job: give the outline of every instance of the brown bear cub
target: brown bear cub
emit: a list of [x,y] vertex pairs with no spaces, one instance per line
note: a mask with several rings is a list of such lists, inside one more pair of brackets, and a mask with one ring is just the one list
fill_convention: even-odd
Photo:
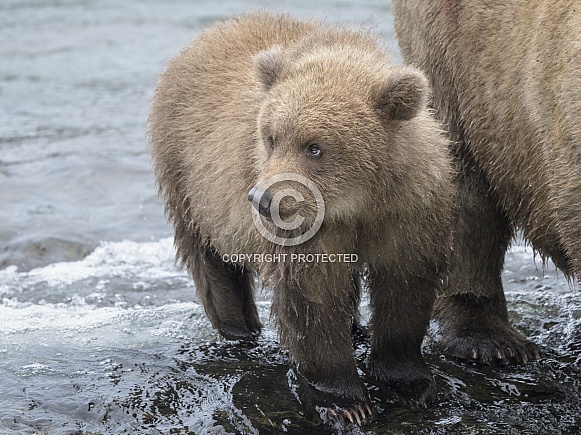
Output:
[[433,393],[434,381],[419,349],[428,326],[436,294],[445,274],[451,241],[453,187],[447,139],[426,108],[428,82],[418,70],[393,65],[387,52],[369,32],[265,13],[250,13],[207,29],[171,61],[157,84],[149,124],[155,171],[168,216],[174,225],[177,255],[194,278],[198,296],[213,326],[227,339],[252,340],[261,328],[253,296],[256,277],[273,291],[272,316],[297,372],[309,383],[323,407],[358,421],[371,414],[368,392],[358,374],[350,335],[358,310],[360,269],[369,270],[371,349],[368,362],[369,375],[407,400],[423,402]]
[[459,167],[459,208],[448,285],[435,307],[437,336],[444,350],[454,356],[490,363],[526,362],[539,357],[538,348],[509,324],[501,277],[505,253],[516,230],[522,230],[523,235],[544,258],[549,257],[567,276],[581,278],[581,4],[576,0],[527,0],[482,2],[475,0],[393,0],[396,32],[404,59],[428,73],[433,89],[433,104],[438,116],[450,130]]

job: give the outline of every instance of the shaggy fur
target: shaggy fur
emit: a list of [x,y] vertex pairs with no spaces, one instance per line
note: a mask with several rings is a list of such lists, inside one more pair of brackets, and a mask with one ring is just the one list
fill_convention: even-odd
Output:
[[[169,63],[156,88],[149,124],[155,171],[168,216],[174,225],[177,254],[194,278],[198,295],[213,325],[226,339],[250,339],[261,329],[253,299],[254,273],[273,291],[272,312],[283,345],[287,346],[298,370],[320,393],[327,393],[341,406],[355,406],[368,400],[368,395],[357,373],[350,333],[359,296],[352,277],[363,264],[369,264],[370,273],[372,349],[369,361],[370,371],[377,379],[411,400],[423,400],[433,390],[433,381],[419,349],[428,325],[434,300],[445,270],[451,242],[452,178],[446,138],[425,107],[428,91],[426,78],[415,69],[394,66],[384,48],[369,33],[263,13],[252,13],[217,25],[205,31]],[[254,226],[248,192],[263,181],[279,173],[296,173],[312,181],[320,189],[327,209],[322,227],[312,239],[297,246],[279,246],[265,239]],[[223,255],[237,253],[357,253],[358,264],[314,262],[255,262],[223,263]],[[306,190],[299,211],[307,223],[312,222],[317,208]],[[322,151],[320,159],[307,158],[306,149],[316,143]],[[292,187],[300,191],[305,187],[291,182],[273,186],[273,190]]]
[[521,229],[525,237],[544,258],[549,257],[567,275],[581,277],[581,8],[577,0],[523,0],[501,1],[452,0],[393,0],[397,36],[405,60],[427,72],[433,88],[433,106],[450,130],[459,167],[459,206],[455,240],[455,254],[451,264],[449,283],[444,295],[437,303],[435,317],[442,346],[452,355],[481,361],[522,362],[538,357],[538,349],[509,324],[500,275],[506,250],[516,229]]

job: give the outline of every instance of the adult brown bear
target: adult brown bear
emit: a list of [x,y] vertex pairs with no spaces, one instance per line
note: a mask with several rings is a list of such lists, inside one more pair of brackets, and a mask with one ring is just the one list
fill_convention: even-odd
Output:
[[[447,140],[425,107],[428,90],[426,78],[415,69],[395,66],[385,50],[370,33],[264,13],[250,13],[207,29],[170,62],[155,91],[149,126],[156,175],[169,219],[174,222],[177,257],[186,265],[195,282],[197,293],[213,326],[227,339],[252,339],[261,329],[253,297],[255,274],[273,290],[272,311],[280,336],[300,374],[316,389],[320,402],[357,420],[369,413],[367,392],[357,372],[350,335],[360,296],[353,278],[364,263],[369,265],[372,343],[368,366],[371,376],[411,401],[423,401],[432,393],[435,384],[419,350],[445,270],[450,247],[453,188]],[[319,224],[313,235],[306,229]]]
[[521,229],[525,237],[544,258],[549,257],[568,276],[581,277],[581,4],[576,0],[522,0],[500,1],[452,0],[393,0],[396,32],[404,59],[427,72],[433,89],[433,106],[451,132],[459,168],[459,205],[454,254],[447,288],[435,307],[437,338],[444,349],[452,355],[485,362],[524,362],[538,357],[538,348],[509,324],[501,277],[505,252],[516,230]]

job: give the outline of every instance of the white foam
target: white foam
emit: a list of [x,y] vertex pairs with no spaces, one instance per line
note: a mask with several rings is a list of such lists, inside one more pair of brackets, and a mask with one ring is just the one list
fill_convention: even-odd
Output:
[[[0,349],[10,343],[29,344],[68,344],[75,346],[89,341],[103,345],[119,342],[140,344],[172,338],[208,338],[212,331],[200,305],[195,302],[192,282],[186,272],[176,267],[171,237],[154,242],[104,242],[82,261],[56,263],[26,272],[19,272],[14,265],[0,271]],[[162,302],[156,299],[159,293],[160,299],[173,289],[185,288],[185,292],[173,292],[178,295],[184,294],[184,300],[174,300],[166,297]],[[129,304],[125,301],[130,291],[133,302]],[[177,285],[169,285],[177,280]]]
[[205,316],[200,305],[193,302],[187,302],[154,307],[121,308],[117,307],[65,306],[61,304],[29,305],[25,307],[21,304],[0,306],[0,349],[17,347],[21,349],[41,346],[58,349],[102,346],[109,347],[127,346],[138,347],[146,344],[180,340],[201,340],[217,338]]
[[104,242],[82,261],[56,263],[30,271],[27,275],[33,279],[41,280],[53,285],[64,283],[68,284],[91,277],[132,276],[139,276],[143,278],[162,278],[178,276],[185,274],[173,266],[175,252],[172,243],[172,238],[167,238],[154,242],[139,243],[134,241],[112,242]]
[[85,258],[79,261],[55,263],[26,272],[19,272],[16,266],[10,266],[0,271],[0,297],[14,297],[27,290],[33,290],[41,285],[45,287],[56,288],[64,288],[84,280],[90,279],[97,282],[94,289],[98,291],[112,279],[125,278],[133,288],[147,288],[151,286],[152,281],[163,281],[180,280],[186,285],[192,285],[191,280],[185,271],[177,267],[175,263],[175,251],[172,244],[172,238],[167,238],[154,242],[145,242],[141,243],[132,241],[112,242],[104,242]]

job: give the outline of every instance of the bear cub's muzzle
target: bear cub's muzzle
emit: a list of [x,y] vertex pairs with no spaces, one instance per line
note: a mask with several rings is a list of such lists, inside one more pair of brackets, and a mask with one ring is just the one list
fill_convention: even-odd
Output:
[[248,200],[251,201],[254,207],[260,214],[268,219],[271,219],[270,206],[273,198],[271,192],[267,189],[263,189],[259,187],[253,187],[248,194]]

